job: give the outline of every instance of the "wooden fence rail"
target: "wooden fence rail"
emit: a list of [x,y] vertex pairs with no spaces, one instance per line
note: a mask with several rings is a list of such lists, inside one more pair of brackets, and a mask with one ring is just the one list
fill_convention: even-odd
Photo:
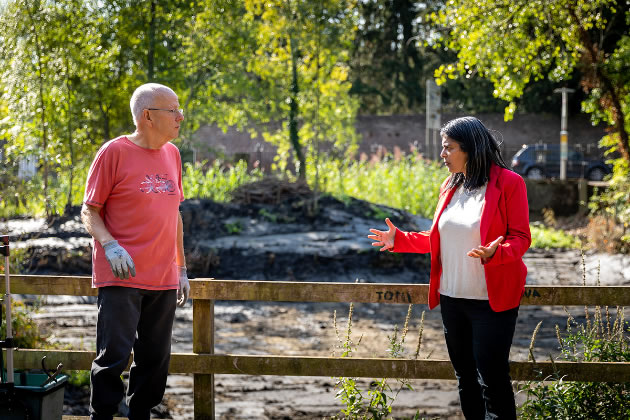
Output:
[[[191,279],[191,298],[193,302],[193,353],[175,353],[171,356],[170,373],[188,373],[194,375],[194,405],[195,419],[214,419],[214,374],[280,375],[297,376],[354,377],[381,378],[455,379],[449,360],[421,360],[369,358],[306,357],[214,354],[214,300],[307,302],[340,302],[402,304],[427,304],[428,285],[400,284],[375,284],[295,282],[276,282],[232,280]],[[529,362],[511,361],[510,372],[513,380],[541,380],[552,374],[555,370],[567,380],[597,382],[630,382],[630,363],[583,363],[543,361]],[[521,305],[571,305],[630,306],[630,286],[527,286]],[[91,288],[90,277],[66,276],[41,276],[11,275],[11,292],[15,294],[96,296],[96,290]],[[95,355],[92,351],[21,350],[14,352],[15,368],[37,369],[43,356],[57,363],[62,362],[66,370],[89,370]],[[4,285],[0,285],[0,292],[4,292]]]

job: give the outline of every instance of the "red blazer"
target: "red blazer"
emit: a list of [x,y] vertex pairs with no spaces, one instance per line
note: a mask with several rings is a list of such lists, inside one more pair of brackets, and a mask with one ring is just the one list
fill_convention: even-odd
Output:
[[[532,243],[529,225],[529,214],[526,187],[522,177],[511,171],[492,164],[481,217],[480,226],[481,243],[487,245],[501,235],[505,238],[498,247],[493,257],[483,262],[490,307],[497,312],[504,311],[518,306],[524,290],[527,269],[521,258]],[[450,176],[444,182],[440,188],[439,200],[430,231],[410,232],[396,231],[393,252],[431,253],[431,266],[428,302],[431,310],[439,304],[439,287],[442,271],[438,222],[443,211],[450,201],[456,189],[446,189]],[[472,258],[465,255],[462,258]]]

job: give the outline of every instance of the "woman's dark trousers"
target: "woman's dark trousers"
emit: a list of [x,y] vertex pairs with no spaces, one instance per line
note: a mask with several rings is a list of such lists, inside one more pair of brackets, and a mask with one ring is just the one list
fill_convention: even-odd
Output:
[[464,416],[469,420],[494,419],[516,419],[516,409],[509,371],[509,354],[518,314],[518,307],[502,312],[493,312],[487,300],[480,300],[453,298],[441,295],[440,300],[444,331],[448,352],[457,378],[461,405]]
[[112,419],[124,394],[124,387],[120,376],[127,365],[132,349],[134,354],[133,362],[129,374],[129,383],[127,393],[130,420],[149,420],[150,410],[161,402],[165,389],[170,357],[172,329],[176,304],[176,290],[156,291],[114,286],[100,288],[97,301],[98,309],[97,332],[97,355],[91,367],[91,384],[90,413],[93,420]]

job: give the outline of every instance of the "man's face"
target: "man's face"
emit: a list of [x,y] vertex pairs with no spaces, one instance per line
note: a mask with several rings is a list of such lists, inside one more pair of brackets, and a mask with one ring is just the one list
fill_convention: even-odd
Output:
[[150,119],[152,123],[152,127],[159,136],[163,136],[166,141],[170,141],[178,137],[179,133],[180,125],[184,118],[183,114],[179,112],[179,101],[176,95],[169,93],[162,93],[155,96],[150,108],[159,108],[159,110],[147,110]]

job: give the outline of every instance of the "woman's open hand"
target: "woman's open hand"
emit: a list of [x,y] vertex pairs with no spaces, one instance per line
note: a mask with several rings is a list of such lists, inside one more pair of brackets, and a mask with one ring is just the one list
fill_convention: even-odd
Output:
[[478,247],[473,249],[466,254],[469,256],[475,258],[480,258],[485,260],[491,258],[495,253],[498,246],[503,240],[503,236],[499,236],[497,239],[492,242],[486,247],[481,245]]
[[370,232],[374,235],[368,235],[368,238],[373,240],[372,246],[377,246],[381,247],[380,251],[383,251],[393,249],[394,245],[395,236],[396,228],[388,217],[385,221],[390,230],[386,231],[382,231],[375,229],[370,229]]

